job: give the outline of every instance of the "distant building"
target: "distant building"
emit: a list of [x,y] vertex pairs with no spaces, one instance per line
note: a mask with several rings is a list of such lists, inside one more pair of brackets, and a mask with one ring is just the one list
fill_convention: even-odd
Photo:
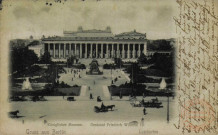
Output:
[[44,52],[44,48],[42,43],[41,42],[41,41],[36,40],[32,42],[28,45],[28,49],[31,50],[33,50],[36,55],[40,58],[41,56]]
[[175,50],[176,39],[170,38],[172,39],[164,39],[152,40],[148,40],[147,49],[147,56],[151,56],[155,54],[156,53],[163,55],[168,55],[173,54],[171,53],[175,51],[174,48]]
[[169,55],[173,52],[171,51],[158,51],[160,50],[156,51],[152,51],[150,50],[148,51],[147,52],[147,56],[152,56],[156,53],[163,55]]
[[53,59],[65,59],[71,56],[76,56],[79,58],[115,58],[130,59],[134,59],[138,58],[143,52],[146,56],[147,50],[147,41],[146,34],[139,33],[134,30],[134,31],[122,33],[117,35],[113,35],[111,31],[110,27],[108,27],[104,30],[84,30],[80,26],[77,31],[64,31],[64,36],[58,36],[50,37],[42,39],[45,51],[48,51],[51,55]]

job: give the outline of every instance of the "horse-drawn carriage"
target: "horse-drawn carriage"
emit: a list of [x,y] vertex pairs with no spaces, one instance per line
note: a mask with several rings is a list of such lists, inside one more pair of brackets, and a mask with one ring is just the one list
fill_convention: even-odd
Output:
[[10,101],[27,101],[27,98],[26,100],[24,96],[19,97],[21,96],[12,96],[11,98],[10,96]]
[[99,106],[94,106],[94,111],[97,113],[102,112],[106,112],[110,111],[108,110],[113,111],[113,107],[114,109],[115,105],[108,105],[110,106],[105,106],[97,107]]
[[94,106],[94,110],[96,113],[103,112],[107,112],[108,110],[106,107],[104,108],[96,106]]
[[140,107],[155,108],[159,108],[164,107],[162,105],[162,101],[161,103],[157,98],[155,99],[153,99],[150,101],[145,102],[144,100],[140,101],[142,102],[136,101],[129,103],[134,107]]
[[17,111],[12,111],[8,113],[9,117],[14,118],[18,118],[18,115],[17,115],[19,112],[19,110],[15,110]]
[[159,108],[164,107],[162,105],[162,101],[161,103],[157,98],[155,99],[150,100],[152,101],[144,102],[143,105],[145,107],[155,108]]
[[74,97],[69,97],[68,96],[67,101],[76,101]]
[[130,103],[133,107],[143,107],[142,103],[138,101],[134,101]]
[[45,96],[39,96],[41,97],[37,96],[33,96],[32,99],[33,102],[40,101],[46,101],[48,100],[43,97]]

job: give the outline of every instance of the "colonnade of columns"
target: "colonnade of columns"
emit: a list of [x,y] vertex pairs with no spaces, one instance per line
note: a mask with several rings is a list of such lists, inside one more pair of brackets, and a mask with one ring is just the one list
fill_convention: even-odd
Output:
[[133,59],[139,57],[142,53],[146,54],[146,43],[106,43],[108,44],[100,43],[45,43],[45,48],[50,54],[53,58],[66,58],[72,56],[76,56],[79,58],[124,58],[128,59],[133,58]]

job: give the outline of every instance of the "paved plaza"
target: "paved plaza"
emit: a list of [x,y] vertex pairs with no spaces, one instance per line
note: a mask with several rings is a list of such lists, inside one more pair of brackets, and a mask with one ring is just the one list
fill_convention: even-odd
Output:
[[[89,99],[89,96],[91,92],[94,97],[100,96],[103,100],[109,100],[110,96],[107,85],[108,86],[111,85],[111,79],[119,78],[118,79],[118,81],[113,84],[119,86],[117,85],[123,84],[126,82],[130,82],[120,69],[114,70],[103,70],[103,75],[86,75],[86,71],[88,70],[79,70],[79,72],[75,74],[74,72],[73,72],[72,73],[70,68],[65,68],[65,70],[69,72],[61,74],[60,75],[59,82],[64,82],[71,86],[76,85],[82,86],[81,93],[84,93],[79,97],[78,98],[80,99],[82,95],[82,97],[86,97],[86,99]],[[76,70],[78,69],[74,69]],[[101,68],[100,70],[102,70]],[[112,75],[111,73],[112,71]]]
[[[114,103],[115,107],[114,111],[110,111],[103,113],[94,113],[94,106],[100,106],[100,103],[97,103],[96,100],[85,100],[70,102],[65,99],[61,97],[44,97],[49,100],[46,102],[12,102],[11,105],[14,110],[19,110],[21,116],[26,116],[19,119],[18,120],[32,121],[33,120],[43,121],[44,120],[86,120],[113,121],[119,120],[120,121],[135,121],[133,120],[139,121],[143,116],[146,121],[166,121],[167,117],[167,98],[159,98],[163,103],[163,108],[147,108],[147,114],[143,115],[143,107],[132,107],[129,102],[127,97],[124,97],[123,100],[119,100],[117,97],[113,100],[104,101],[104,105],[110,105]],[[173,101],[174,100],[170,99],[170,119],[173,119],[174,115],[174,110],[173,112],[174,105]],[[150,96],[145,100],[150,100],[151,98]],[[136,98],[141,99],[141,96]]]

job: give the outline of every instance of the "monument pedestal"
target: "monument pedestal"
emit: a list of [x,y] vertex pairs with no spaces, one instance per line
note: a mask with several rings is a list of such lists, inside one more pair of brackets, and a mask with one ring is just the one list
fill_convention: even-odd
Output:
[[101,75],[104,73],[100,71],[99,68],[98,61],[95,59],[94,58],[90,64],[90,70],[87,72],[85,73],[88,75]]

